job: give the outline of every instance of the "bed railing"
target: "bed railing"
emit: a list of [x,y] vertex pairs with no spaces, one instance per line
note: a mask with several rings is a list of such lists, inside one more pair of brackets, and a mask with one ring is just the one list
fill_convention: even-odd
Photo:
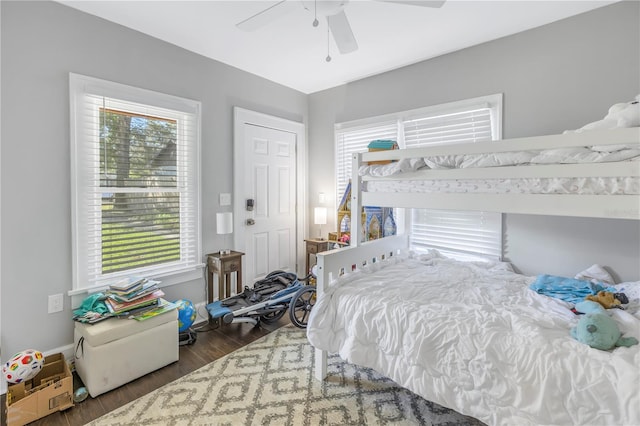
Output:
[[502,140],[471,143],[435,145],[415,148],[369,152],[362,153],[363,161],[398,160],[406,158],[462,154],[477,154],[499,152],[515,152],[525,150],[539,150],[559,148],[631,144],[640,144],[640,127],[605,130],[597,130],[574,133],[508,139]]
[[[396,235],[362,243],[358,246],[351,246],[328,251],[317,254],[317,281],[316,286],[317,296],[320,297],[332,282],[344,273],[355,271],[365,265],[381,261],[392,256],[397,255],[399,250],[408,248],[408,235]],[[327,351],[316,350],[315,357],[315,375],[318,380],[323,380],[327,373]]]
[[[458,169],[427,169],[385,177],[359,177],[358,172],[360,166],[370,161],[390,160],[464,154],[506,153],[520,151],[535,151],[558,148],[622,145],[633,145],[640,149],[640,128],[619,129],[595,131],[467,144],[447,145],[354,154],[352,166],[352,195],[351,206],[353,211],[359,211],[363,205],[390,207],[493,211],[511,213],[628,219],[640,220],[640,195],[547,194],[505,193],[447,193],[367,192],[362,190],[362,181],[384,180],[388,181],[480,179],[570,178],[629,177],[640,178],[640,161],[609,162],[584,164],[548,164],[517,166],[485,167]],[[359,235],[361,224],[352,220],[352,234]]]

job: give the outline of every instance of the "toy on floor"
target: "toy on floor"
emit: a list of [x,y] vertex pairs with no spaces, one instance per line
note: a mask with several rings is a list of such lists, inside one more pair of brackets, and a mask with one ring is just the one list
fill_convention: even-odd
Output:
[[196,319],[197,313],[193,304],[190,300],[180,299],[175,302],[178,307],[179,345],[192,345],[197,339],[197,334],[191,327]]
[[41,370],[44,364],[44,357],[41,352],[33,349],[29,349],[16,354],[2,366],[2,373],[7,382],[13,384],[17,384],[35,377]]
[[571,336],[579,341],[599,350],[610,350],[616,347],[621,346],[629,347],[639,343],[635,337],[623,337],[614,319],[608,316],[600,303],[588,300],[576,304],[576,310],[586,315],[581,316],[575,328],[571,329]]

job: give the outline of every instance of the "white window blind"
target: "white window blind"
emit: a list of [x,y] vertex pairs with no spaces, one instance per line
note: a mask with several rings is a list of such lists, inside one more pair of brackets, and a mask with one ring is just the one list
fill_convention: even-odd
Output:
[[[467,143],[500,139],[502,95],[494,95],[484,97],[397,113],[390,116],[367,119],[367,125],[357,122],[339,124],[336,133],[336,145],[337,195],[339,201],[351,176],[351,153],[366,151],[368,143],[375,139],[395,139],[401,148],[407,148],[439,144]],[[502,258],[502,214],[493,212],[412,209],[410,219],[411,247],[417,250],[435,248],[453,257],[469,259],[486,258]]]
[[[502,255],[502,214],[495,212],[412,209],[410,230],[412,247],[419,249],[435,248],[450,256],[467,259],[479,257],[488,257],[500,259]],[[451,112],[435,112],[429,115],[412,117],[403,122],[404,132],[404,146],[408,148],[439,144],[469,143],[494,140],[492,120],[492,108],[488,105],[470,105],[466,110]]]
[[420,209],[412,209],[411,232],[411,244],[414,249],[436,249],[447,255],[457,258],[468,259],[474,259],[478,257],[488,257],[500,259],[502,255],[502,214],[493,212]]
[[431,116],[411,118],[403,122],[404,130],[404,147],[408,148],[438,144],[455,143],[467,143],[492,140],[491,110],[488,106],[476,109],[447,114],[438,114]]
[[200,104],[196,102],[109,82],[71,74],[71,95],[73,191],[74,267],[74,290],[104,285],[122,276],[137,275],[156,277],[193,270],[201,263],[199,197]]
[[379,123],[366,127],[342,131],[336,133],[336,193],[337,206],[339,204],[351,177],[352,169],[352,154],[367,151],[367,146],[372,140],[381,139],[388,139],[397,140],[398,125],[396,121],[393,122]]

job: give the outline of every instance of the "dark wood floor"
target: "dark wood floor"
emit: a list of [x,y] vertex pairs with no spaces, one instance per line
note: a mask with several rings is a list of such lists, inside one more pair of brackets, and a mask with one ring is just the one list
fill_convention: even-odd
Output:
[[[197,341],[191,345],[180,346],[178,361],[127,384],[94,398],[90,397],[86,400],[63,412],[54,413],[30,424],[39,426],[60,425],[78,426],[83,425],[119,407],[193,371],[246,345],[280,327],[289,323],[288,314],[275,324],[261,324],[258,328],[248,324],[231,324],[212,329],[205,324],[197,334]],[[80,380],[74,373],[74,390],[83,385]],[[5,416],[3,414],[1,426],[6,426]],[[5,395],[2,395],[1,402],[5,408]]]

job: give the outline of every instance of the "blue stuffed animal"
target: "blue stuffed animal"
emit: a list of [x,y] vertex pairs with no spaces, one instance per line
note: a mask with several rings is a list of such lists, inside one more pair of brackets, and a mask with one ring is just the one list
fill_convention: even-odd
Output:
[[591,301],[584,301],[576,304],[576,310],[585,314],[579,320],[577,325],[571,331],[572,337],[579,341],[599,350],[609,350],[619,346],[629,347],[639,343],[635,337],[622,337],[616,322],[606,314],[604,309],[599,303]]

